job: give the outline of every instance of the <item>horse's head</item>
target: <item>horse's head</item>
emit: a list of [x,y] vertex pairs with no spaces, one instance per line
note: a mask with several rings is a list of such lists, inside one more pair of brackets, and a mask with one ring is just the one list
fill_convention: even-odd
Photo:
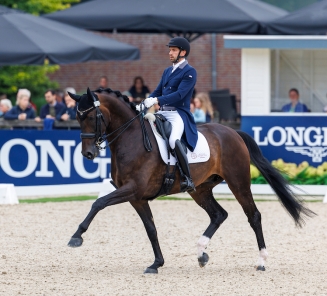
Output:
[[81,96],[69,93],[70,97],[75,100],[78,104],[77,112],[76,117],[79,123],[81,128],[82,148],[82,153],[84,157],[91,160],[95,158],[98,154],[102,135],[106,133],[106,129],[108,125],[110,120],[110,116],[109,111],[106,107],[102,105],[99,98],[97,94],[91,92],[88,87],[87,92],[88,93]]

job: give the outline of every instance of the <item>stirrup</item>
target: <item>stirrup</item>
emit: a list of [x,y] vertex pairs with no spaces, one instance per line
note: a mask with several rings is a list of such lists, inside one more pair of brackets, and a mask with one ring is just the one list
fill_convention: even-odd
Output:
[[181,185],[181,191],[184,192],[192,193],[196,191],[195,186],[191,178],[188,177],[184,175],[185,180],[180,183]]

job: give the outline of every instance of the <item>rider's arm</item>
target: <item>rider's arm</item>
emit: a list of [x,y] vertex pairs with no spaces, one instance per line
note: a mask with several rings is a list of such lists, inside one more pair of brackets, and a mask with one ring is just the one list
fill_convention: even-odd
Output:
[[165,75],[165,70],[160,81],[158,85],[154,91],[148,96],[150,97],[158,97],[162,95],[162,90],[163,78]]
[[171,93],[170,94],[157,97],[158,100],[161,106],[165,105],[166,104],[172,104],[177,102],[183,100],[188,93],[194,88],[196,82],[197,74],[195,69],[191,68],[190,70],[185,73],[182,79],[182,80],[176,89],[176,90]]

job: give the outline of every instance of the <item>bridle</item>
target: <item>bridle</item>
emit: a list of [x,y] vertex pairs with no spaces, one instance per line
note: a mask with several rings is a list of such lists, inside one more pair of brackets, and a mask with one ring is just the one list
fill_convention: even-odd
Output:
[[[135,119],[140,118],[141,127],[142,129],[144,146],[147,151],[152,151],[152,146],[147,133],[144,123],[143,115],[146,113],[147,109],[142,101],[141,111],[134,117],[122,125],[112,132],[108,134],[102,134],[101,130],[102,122],[103,122],[107,129],[109,127],[106,123],[104,119],[103,115],[100,109],[100,102],[97,96],[91,93],[93,100],[93,106],[85,110],[81,111],[77,108],[78,116],[83,117],[96,108],[96,124],[95,133],[81,133],[80,135],[81,139],[89,139],[96,138],[95,145],[98,150],[104,150],[112,144],[121,134],[125,132],[128,128],[135,120]],[[102,144],[107,141],[107,138],[118,132],[121,131],[113,139],[104,146]]]

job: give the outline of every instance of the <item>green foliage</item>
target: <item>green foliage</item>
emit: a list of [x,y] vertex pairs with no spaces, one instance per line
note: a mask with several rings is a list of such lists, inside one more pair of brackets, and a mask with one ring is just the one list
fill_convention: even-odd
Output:
[[301,8],[312,4],[319,1],[320,0],[260,0],[262,1],[271,4],[289,11],[293,11]]
[[36,15],[49,13],[54,12],[58,10],[61,10],[66,9],[70,7],[72,3],[77,3],[81,1],[79,0],[0,0],[0,5],[2,5],[6,6],[10,8],[17,9]]
[[4,66],[0,68],[0,93],[5,93],[14,103],[16,96],[17,90],[21,88],[26,88],[30,90],[32,94],[32,98],[38,98],[43,97],[44,91],[49,88],[58,88],[58,83],[52,81],[48,78],[47,74],[52,73],[59,69],[59,66],[51,66],[47,65],[41,66],[29,66],[23,65],[21,66]]

